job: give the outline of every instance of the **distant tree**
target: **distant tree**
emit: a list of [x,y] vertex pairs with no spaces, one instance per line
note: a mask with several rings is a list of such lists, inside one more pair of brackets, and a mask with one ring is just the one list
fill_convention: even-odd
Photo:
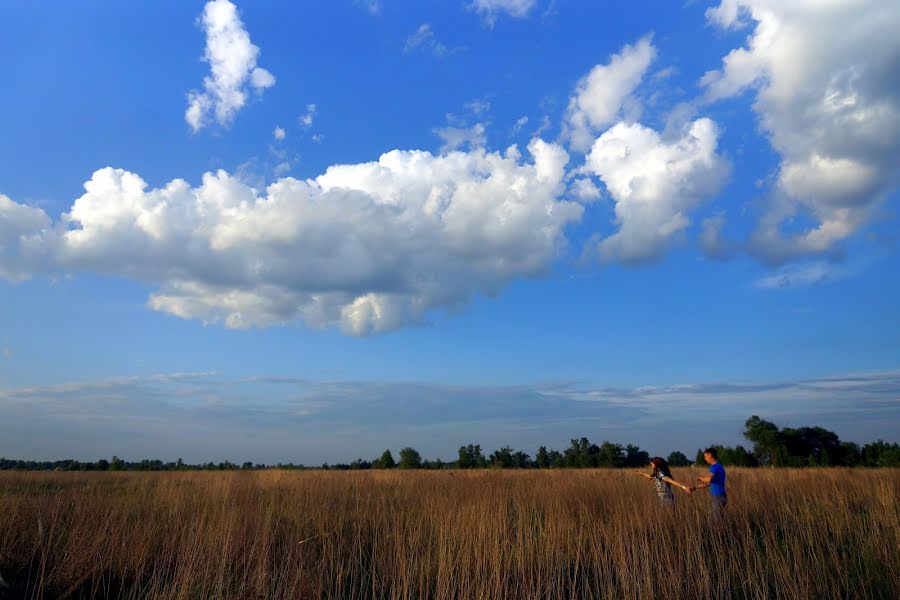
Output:
[[721,446],[717,447],[719,455],[718,457],[719,461],[728,466],[735,466],[754,467],[759,465],[754,455],[748,451],[743,446],[739,445],[733,448],[731,447]]
[[862,447],[862,464],[871,467],[895,467],[900,466],[900,446],[896,443],[890,444],[879,439],[875,442],[868,443]]
[[840,464],[851,467],[859,466],[862,461],[862,452],[860,446],[853,442],[842,442],[840,450],[841,455]]
[[368,469],[372,468],[372,463],[359,458],[349,464],[351,469]]
[[469,468],[482,468],[486,466],[487,462],[481,450],[480,445],[469,444],[469,445],[459,447],[457,467],[462,469]]
[[801,427],[799,428],[783,428],[779,434],[779,440],[782,446],[786,449],[790,466],[827,466],[838,460],[841,452],[839,439],[836,433],[820,427]]
[[642,467],[648,464],[650,457],[648,452],[640,450],[640,448],[633,444],[628,444],[625,448],[624,466],[632,468],[638,467]]
[[389,449],[385,450],[381,457],[373,462],[373,468],[380,469],[391,469],[396,467],[396,463]]
[[598,456],[600,452],[600,448],[589,441],[585,436],[581,438],[571,439],[569,448],[564,451],[564,456],[565,466],[569,467],[580,468],[594,467],[598,466]]
[[895,468],[900,467],[900,445],[895,443],[889,448],[881,453],[878,466],[881,467],[890,467]]
[[705,465],[706,463],[704,456],[704,453],[702,449],[698,449],[696,454],[695,457],[694,464],[697,465]]
[[490,454],[489,461],[492,466],[500,468],[513,468],[513,449],[507,445]]
[[547,449],[545,446],[540,446],[536,454],[535,463],[537,468],[549,468],[551,465],[551,463]]
[[398,466],[399,468],[408,469],[417,469],[421,467],[422,460],[420,454],[414,449],[410,447],[401,448],[399,455],[400,458]]
[[103,471],[108,471],[110,466],[109,462],[105,459],[101,459],[97,461],[96,466],[96,470]]
[[620,444],[616,444],[604,441],[599,448],[597,453],[596,466],[601,467],[620,467],[624,466],[625,458],[624,450]]
[[530,459],[529,455],[521,451],[517,451],[513,453],[513,464],[514,468],[529,468],[533,466],[533,463]]
[[562,453],[556,450],[550,450],[548,453],[548,459],[550,463],[551,468],[561,468],[565,467],[565,459]]
[[688,466],[691,464],[689,460],[682,452],[678,451],[672,451],[668,456],[666,460],[670,466],[675,467],[683,467]]
[[754,444],[753,452],[760,464],[767,466],[777,466],[779,458],[786,458],[779,429],[774,423],[762,419],[755,414],[745,422],[744,437]]

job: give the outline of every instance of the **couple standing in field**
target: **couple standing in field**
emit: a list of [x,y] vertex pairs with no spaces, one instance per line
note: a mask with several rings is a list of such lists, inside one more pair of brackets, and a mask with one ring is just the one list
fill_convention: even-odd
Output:
[[718,462],[716,449],[711,447],[705,450],[703,454],[705,460],[709,466],[709,474],[699,476],[697,486],[685,486],[673,478],[667,461],[659,457],[655,457],[650,460],[651,473],[640,471],[634,472],[646,478],[654,483],[660,503],[666,507],[674,507],[675,499],[672,489],[673,485],[683,490],[688,494],[692,494],[696,489],[709,487],[710,491],[711,507],[710,519],[714,522],[721,522],[724,518],[724,512],[727,501],[725,486],[726,473],[724,467]]

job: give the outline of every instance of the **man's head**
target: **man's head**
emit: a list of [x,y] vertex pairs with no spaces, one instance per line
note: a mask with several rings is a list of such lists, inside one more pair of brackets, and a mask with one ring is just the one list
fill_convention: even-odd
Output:
[[717,449],[713,447],[705,449],[703,455],[706,462],[711,465],[718,462],[717,455]]

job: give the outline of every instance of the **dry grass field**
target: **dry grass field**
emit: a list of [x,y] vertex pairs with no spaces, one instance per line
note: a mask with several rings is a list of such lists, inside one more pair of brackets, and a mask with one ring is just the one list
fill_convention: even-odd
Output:
[[[707,527],[708,494],[703,490],[690,497],[680,492],[674,512],[659,510],[650,482],[617,470],[356,472],[281,471],[142,473],[0,473],[0,575],[12,586],[0,592],[5,598],[133,598],[149,599],[342,598],[900,598],[900,470],[807,469],[803,470],[729,470],[729,519],[721,531]],[[701,470],[677,469],[678,480],[690,480]]]

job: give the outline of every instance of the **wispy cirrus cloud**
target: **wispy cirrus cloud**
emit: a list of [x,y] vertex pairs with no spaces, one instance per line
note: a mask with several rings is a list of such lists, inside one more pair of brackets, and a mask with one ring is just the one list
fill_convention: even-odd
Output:
[[455,46],[451,47],[438,40],[432,28],[430,23],[423,23],[416,31],[407,38],[404,47],[404,53],[408,53],[416,51],[421,51],[429,53],[435,57],[442,58],[465,51],[466,46]]
[[501,14],[516,18],[524,18],[528,16],[537,4],[537,0],[472,0],[471,4],[468,5],[470,10],[474,10],[481,15],[484,21],[488,26],[493,27]]
[[167,448],[164,459],[286,461],[315,464],[375,456],[385,448],[413,445],[427,456],[451,458],[459,444],[480,443],[485,449],[511,444],[531,452],[539,445],[563,448],[572,437],[635,443],[659,453],[716,443],[741,443],[742,422],[754,413],[787,425],[822,425],[836,430],[843,439],[866,441],[879,437],[890,438],[900,413],[900,371],[765,382],[720,382],[625,388],[572,383],[544,383],[509,385],[454,385],[421,382],[341,381],[272,376],[228,377],[209,372],[117,378],[18,388],[0,388],[0,408],[5,416],[0,432],[0,455],[38,458],[122,456],[136,458],[159,456],[159,448]]

